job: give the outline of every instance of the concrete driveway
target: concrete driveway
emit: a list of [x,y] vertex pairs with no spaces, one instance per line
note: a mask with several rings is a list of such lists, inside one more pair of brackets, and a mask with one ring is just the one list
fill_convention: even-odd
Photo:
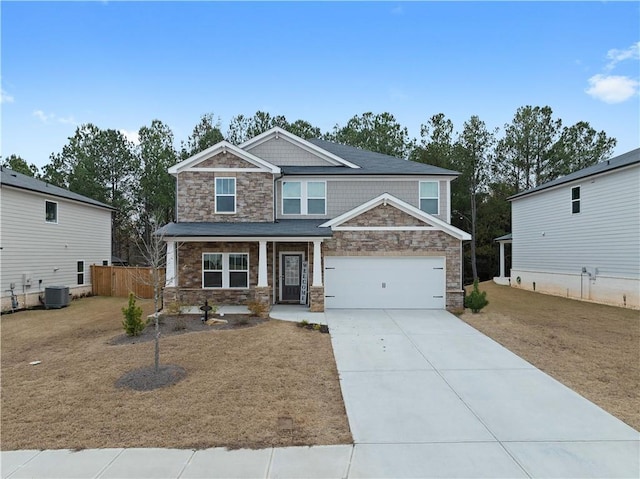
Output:
[[636,431],[449,313],[435,310],[335,310],[325,313],[329,325],[346,408],[355,444],[348,477],[494,477],[640,477],[640,434]]

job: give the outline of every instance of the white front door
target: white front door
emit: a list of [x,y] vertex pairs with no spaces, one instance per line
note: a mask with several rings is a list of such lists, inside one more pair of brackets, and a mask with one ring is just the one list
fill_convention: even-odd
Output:
[[446,283],[445,257],[338,257],[326,256],[325,261],[325,308],[348,308],[427,309],[444,309],[446,304],[445,291]]

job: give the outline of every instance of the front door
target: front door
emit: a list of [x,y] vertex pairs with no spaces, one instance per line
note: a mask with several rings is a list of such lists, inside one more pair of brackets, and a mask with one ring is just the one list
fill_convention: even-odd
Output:
[[281,301],[291,301],[300,302],[300,291],[301,279],[302,263],[303,259],[300,253],[286,253],[282,255],[282,275],[281,273],[282,288]]

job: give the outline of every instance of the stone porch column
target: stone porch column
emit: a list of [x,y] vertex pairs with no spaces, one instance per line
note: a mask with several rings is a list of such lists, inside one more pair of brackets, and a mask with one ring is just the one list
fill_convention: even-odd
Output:
[[176,287],[176,263],[175,246],[176,246],[174,241],[167,241],[166,265],[165,282],[165,287]]
[[314,240],[313,261],[313,276],[312,287],[319,287],[323,286],[322,273],[321,248],[322,240]]
[[268,287],[267,260],[267,240],[259,240],[259,254],[258,277],[258,282],[257,287]]

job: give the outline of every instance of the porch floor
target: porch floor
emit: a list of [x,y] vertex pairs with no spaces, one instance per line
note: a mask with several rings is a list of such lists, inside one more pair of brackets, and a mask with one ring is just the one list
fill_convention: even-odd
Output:
[[304,305],[288,304],[274,304],[270,312],[270,317],[275,319],[287,321],[298,322],[305,320],[310,323],[314,323],[326,325],[327,321],[324,312],[310,312],[308,306]]

